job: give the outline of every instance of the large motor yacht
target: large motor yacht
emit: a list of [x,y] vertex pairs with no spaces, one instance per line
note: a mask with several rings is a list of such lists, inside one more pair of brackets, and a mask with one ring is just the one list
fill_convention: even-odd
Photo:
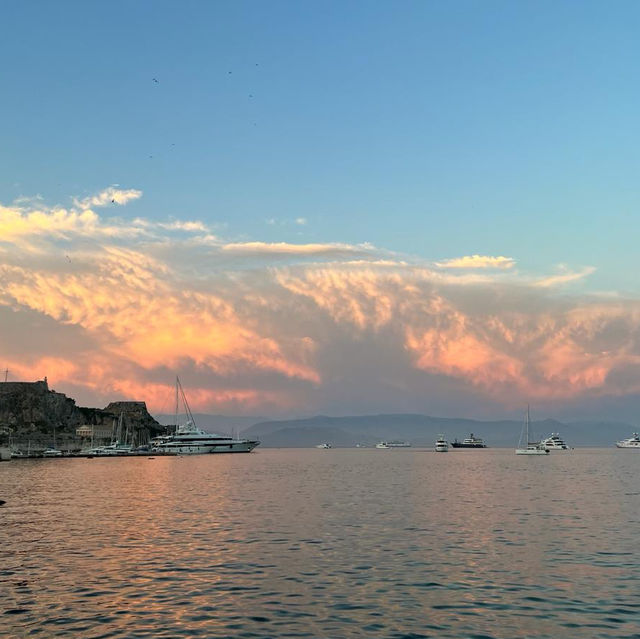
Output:
[[[187,422],[177,427],[175,433],[158,437],[151,441],[153,452],[169,454],[196,454],[249,452],[261,443],[257,440],[241,439],[221,434],[209,433],[197,427],[178,377],[176,380],[176,398],[181,397],[187,417]],[[176,406],[176,417],[178,411]]]
[[568,446],[559,435],[558,433],[553,433],[548,437],[541,440],[540,444],[550,451],[561,450],[569,450]]
[[438,434],[438,439],[436,440],[435,449],[436,452],[448,452],[448,449],[449,445],[447,441],[444,437],[444,435],[440,434],[439,436]]
[[617,448],[625,448],[640,449],[640,438],[638,433],[633,433],[633,436],[627,439],[619,441],[615,444]]
[[486,448],[487,446],[481,438],[475,437],[473,433],[471,433],[468,438],[466,438],[461,442],[456,439],[451,443],[452,448]]

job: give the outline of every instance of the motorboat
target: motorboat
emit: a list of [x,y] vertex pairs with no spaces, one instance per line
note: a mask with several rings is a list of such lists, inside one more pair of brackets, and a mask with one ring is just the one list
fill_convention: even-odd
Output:
[[475,437],[473,433],[470,433],[469,437],[465,438],[461,442],[456,439],[451,443],[452,448],[486,448],[487,446],[481,438]]
[[324,443],[316,445],[316,448],[321,449],[331,449],[332,447],[332,445],[328,443]]
[[391,448],[387,442],[386,441],[382,441],[378,443],[375,445],[376,449],[389,449]]
[[637,433],[633,433],[632,437],[617,442],[616,445],[617,448],[623,448],[640,449],[640,437]]
[[50,448],[45,449],[42,454],[43,457],[59,457],[63,456],[63,452],[62,451],[55,448],[50,447]]
[[179,378],[176,378],[176,425],[178,420],[178,397],[182,400],[187,420],[185,424],[177,426],[175,432],[155,438],[152,442],[152,452],[177,455],[186,454],[232,453],[249,452],[259,445],[261,441],[236,438],[230,436],[206,432],[196,425]]
[[529,406],[527,404],[527,410],[517,449],[515,452],[518,455],[549,455],[549,450],[539,441],[531,441],[530,416]]
[[448,452],[449,445],[443,434],[439,434],[435,444],[435,451],[438,452]]
[[559,435],[558,433],[553,433],[548,437],[541,440],[540,444],[550,451],[563,450],[569,450],[569,447]]

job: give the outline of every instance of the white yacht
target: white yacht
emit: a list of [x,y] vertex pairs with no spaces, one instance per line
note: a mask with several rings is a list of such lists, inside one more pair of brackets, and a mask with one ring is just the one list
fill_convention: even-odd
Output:
[[518,447],[515,451],[517,455],[549,455],[549,450],[540,442],[530,441],[530,418],[529,407],[527,404],[527,410],[519,442]]
[[219,434],[209,433],[197,427],[178,377],[176,379],[176,425],[178,410],[178,399],[181,397],[188,420],[184,425],[177,426],[175,433],[155,438],[151,443],[153,452],[169,454],[197,454],[249,452],[261,443],[257,440],[241,439]]
[[42,454],[43,457],[60,457],[64,454],[63,453],[62,451],[55,448],[50,447],[50,448],[45,449]]
[[391,448],[387,442],[386,441],[382,441],[378,443],[375,445],[376,449],[389,449]]
[[82,451],[81,454],[87,456],[123,456],[131,454],[133,447],[132,443],[127,443],[129,436],[129,428],[124,428],[124,415],[121,411],[117,421],[114,419],[112,434],[112,440],[110,444],[98,446],[93,446]]
[[441,435],[438,435],[438,439],[436,440],[435,449],[436,452],[448,452],[449,445],[443,434],[439,434]]
[[623,448],[640,449],[640,438],[638,433],[633,433],[633,436],[627,439],[622,440],[617,442],[616,445],[617,448]]
[[550,451],[561,450],[569,450],[569,447],[559,435],[558,433],[552,433],[550,436],[540,441],[540,444]]

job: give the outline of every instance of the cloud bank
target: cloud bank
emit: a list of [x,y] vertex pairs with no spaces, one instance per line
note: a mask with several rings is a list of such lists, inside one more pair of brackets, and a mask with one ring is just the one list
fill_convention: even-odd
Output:
[[0,209],[0,351],[13,379],[48,379],[58,389],[89,405],[100,405],[117,398],[144,399],[154,411],[168,410],[172,380],[178,371],[188,388],[193,410],[271,415],[392,411],[471,414],[480,406],[497,414],[530,401],[548,405],[579,401],[583,398],[631,395],[640,392],[640,301],[558,293],[592,273],[592,268],[561,269],[541,276],[518,273],[514,258],[473,255],[430,265],[364,244],[302,244],[223,241],[198,220],[158,221],[101,216],[91,208],[138,199],[141,191],[111,187],[98,195],[78,200],[69,209],[15,202]]

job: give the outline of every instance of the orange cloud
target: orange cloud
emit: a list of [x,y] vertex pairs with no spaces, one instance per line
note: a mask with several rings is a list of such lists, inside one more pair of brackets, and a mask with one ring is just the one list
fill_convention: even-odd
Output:
[[[193,389],[193,408],[212,411],[220,407],[309,411],[309,398],[320,397],[331,405],[331,383],[344,379],[345,395],[353,383],[374,393],[383,385],[386,364],[394,371],[396,388],[417,387],[429,377],[440,377],[503,404],[532,397],[560,398],[640,392],[640,383],[628,371],[640,366],[640,302],[554,296],[550,289],[589,275],[590,269],[545,277],[517,274],[512,258],[473,255],[438,264],[444,271],[392,259],[368,245],[246,242],[227,244],[209,235],[204,224],[182,221],[162,223],[139,219],[128,223],[102,219],[91,210],[48,209],[39,203],[37,211],[15,206],[0,208],[3,260],[0,270],[0,310],[8,309],[37,324],[40,317],[57,326],[72,328],[84,340],[72,357],[52,341],[13,361],[12,370],[26,379],[42,378],[86,389],[87,395],[102,400],[115,394],[159,406],[172,382],[170,371],[191,370],[197,381]],[[230,253],[235,268],[245,256],[254,268],[228,269]],[[381,361],[385,365],[353,367],[359,356],[364,361]],[[356,370],[361,379],[351,379],[344,369]],[[108,190],[93,197],[102,203]],[[122,194],[122,204],[135,196]],[[34,249],[26,260],[24,247]],[[259,268],[250,259],[260,255]],[[347,344],[349,355],[337,352]],[[64,253],[57,244],[64,237]],[[0,335],[9,344],[12,335]]]
[[460,269],[512,269],[516,262],[513,258],[502,256],[486,256],[474,254],[476,255],[467,256],[436,262],[436,265],[441,268]]

